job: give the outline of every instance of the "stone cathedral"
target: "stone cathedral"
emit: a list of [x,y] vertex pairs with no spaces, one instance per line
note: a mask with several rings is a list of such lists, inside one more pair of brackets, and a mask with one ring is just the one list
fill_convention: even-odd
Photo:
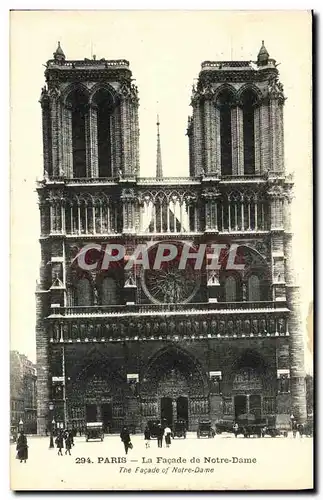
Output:
[[[300,423],[306,419],[303,334],[299,314],[299,289],[294,280],[291,258],[292,238],[290,220],[292,178],[285,174],[283,113],[285,98],[276,63],[262,44],[256,61],[204,61],[193,90],[187,129],[189,160],[187,177],[167,177],[163,175],[159,123],[157,118],[157,159],[153,177],[140,177],[138,98],[128,61],[99,59],[68,60],[59,44],[46,66],[45,75],[46,83],[41,93],[44,171],[37,188],[39,198],[41,261],[36,293],[37,313],[38,433],[43,434],[53,420],[62,426],[80,428],[90,421],[102,421],[106,431],[117,433],[124,424],[139,433],[149,420],[165,420],[170,426],[178,419],[185,419],[189,430],[195,431],[200,419],[234,419],[244,413],[253,413],[256,418],[293,413]],[[74,266],[75,257],[86,244],[95,243],[104,246],[112,242],[125,246],[124,263],[138,244],[148,244],[151,256],[162,241],[209,246],[213,243],[237,246],[236,259],[244,263],[242,271],[232,271],[222,264],[215,270],[189,268],[181,271],[175,262],[158,270],[135,267],[129,272],[122,263],[108,269],[84,270]]]

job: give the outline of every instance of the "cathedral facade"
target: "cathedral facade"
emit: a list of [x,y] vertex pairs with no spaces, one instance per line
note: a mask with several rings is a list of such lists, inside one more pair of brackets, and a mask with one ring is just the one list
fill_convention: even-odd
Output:
[[[41,265],[36,294],[37,308],[36,340],[37,344],[38,431],[41,435],[52,421],[71,427],[81,428],[88,421],[102,421],[106,430],[117,433],[123,424],[139,432],[149,420],[165,420],[170,426],[178,419],[185,419],[189,430],[196,430],[199,420],[207,418],[213,423],[223,418],[236,419],[240,414],[253,413],[256,418],[293,413],[300,423],[306,419],[306,409],[303,334],[299,314],[299,290],[292,277],[290,215],[292,179],[285,174],[283,113],[285,98],[276,63],[262,44],[256,61],[204,61],[196,84],[192,91],[192,116],[188,119],[189,171],[188,177],[164,177],[157,120],[157,160],[155,177],[141,177],[139,157],[138,89],[133,85],[128,61],[98,59],[68,60],[59,44],[52,59],[47,62],[42,99],[44,175],[38,186],[41,227]],[[138,245],[148,245],[151,261],[162,242],[170,242],[182,250],[187,243],[193,250],[205,244],[206,254],[200,270],[191,265],[181,270],[177,260],[158,269],[126,265]],[[75,266],[76,258],[91,243],[105,249],[109,245],[120,245],[124,250],[123,260],[105,269],[95,251],[87,253],[87,267]],[[223,246],[217,267],[211,270],[205,264],[214,244]],[[226,266],[233,246],[236,250],[234,270]]]

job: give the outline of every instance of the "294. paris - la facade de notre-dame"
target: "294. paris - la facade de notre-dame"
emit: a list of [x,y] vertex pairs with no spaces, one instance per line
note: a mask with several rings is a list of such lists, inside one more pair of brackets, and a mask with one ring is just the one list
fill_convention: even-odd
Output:
[[[292,238],[291,226],[292,178],[285,174],[283,113],[285,98],[276,63],[263,44],[255,61],[203,61],[190,103],[192,112],[187,125],[189,160],[187,177],[164,177],[163,172],[159,123],[157,118],[157,157],[151,177],[140,177],[139,138],[139,92],[133,81],[129,61],[100,59],[68,60],[59,43],[52,59],[47,62],[45,72],[46,84],[41,93],[43,136],[44,175],[37,187],[40,207],[41,251],[40,277],[36,291],[37,313],[36,331],[38,392],[38,433],[43,434],[53,419],[65,427],[80,429],[89,421],[101,421],[108,432],[119,432],[123,424],[140,433],[149,420],[162,420],[170,425],[178,419],[185,420],[188,430],[195,431],[201,418],[209,419],[213,425],[221,419],[251,412],[259,418],[275,415],[293,415],[301,424],[306,418],[304,350],[299,308],[300,298],[291,260]],[[181,270],[176,260],[158,269],[144,269],[138,265],[128,270],[124,264],[138,244],[148,244],[152,256],[161,242],[171,242],[179,246],[187,243],[193,248],[202,244],[235,245],[243,269],[238,271],[219,265],[219,269],[195,269],[193,264]],[[76,255],[89,243],[102,245],[119,244],[125,248],[124,262],[106,269],[87,270],[73,265]]]

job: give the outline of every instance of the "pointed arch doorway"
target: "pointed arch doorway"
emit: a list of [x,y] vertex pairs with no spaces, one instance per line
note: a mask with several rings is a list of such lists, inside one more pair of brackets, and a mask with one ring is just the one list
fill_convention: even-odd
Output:
[[[196,430],[198,421],[202,417],[208,417],[209,413],[209,402],[208,397],[209,393],[207,377],[200,365],[198,361],[185,351],[175,346],[170,346],[161,350],[150,360],[142,378],[143,382],[141,386],[141,396],[143,412],[143,417],[147,417],[146,421],[153,418],[159,420],[165,425],[172,426],[176,420],[184,420],[188,430]],[[148,415],[144,414],[147,410]]]

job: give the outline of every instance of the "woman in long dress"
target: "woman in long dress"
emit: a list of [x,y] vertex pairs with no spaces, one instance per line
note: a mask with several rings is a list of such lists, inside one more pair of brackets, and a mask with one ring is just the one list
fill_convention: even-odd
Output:
[[16,450],[17,448],[17,457],[20,461],[21,464],[24,460],[24,464],[28,458],[28,448],[27,439],[22,430],[18,438],[17,445]]
[[171,442],[171,429],[167,426],[164,431],[166,447],[168,448],[170,446]]

